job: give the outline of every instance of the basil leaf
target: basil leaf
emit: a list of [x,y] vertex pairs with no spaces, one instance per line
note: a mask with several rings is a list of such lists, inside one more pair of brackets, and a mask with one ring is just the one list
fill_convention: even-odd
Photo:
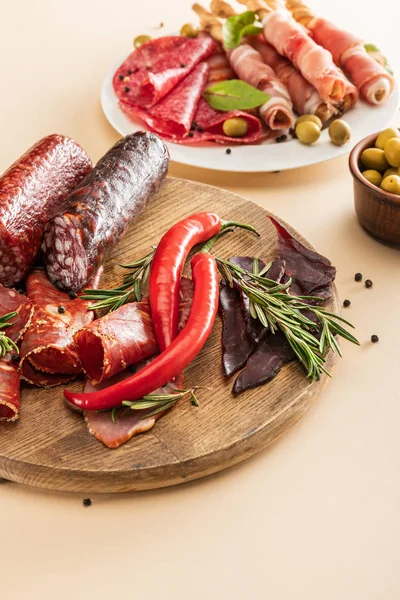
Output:
[[252,86],[241,80],[226,80],[218,83],[204,91],[203,96],[210,106],[215,109],[220,111],[245,110],[255,108],[263,104],[269,100],[269,95],[256,89]]
[[226,19],[223,25],[222,31],[224,47],[230,49],[234,48],[239,45],[242,37],[257,34],[261,32],[262,28],[261,24],[255,25],[256,15],[253,11],[247,11],[241,14],[232,16]]

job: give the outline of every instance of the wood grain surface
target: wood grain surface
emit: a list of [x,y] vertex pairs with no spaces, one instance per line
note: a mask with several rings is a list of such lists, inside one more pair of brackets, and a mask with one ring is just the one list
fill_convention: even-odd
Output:
[[[136,436],[118,449],[110,450],[89,434],[81,415],[69,409],[63,402],[63,387],[44,390],[24,385],[22,390],[20,419],[15,423],[0,425],[0,477],[47,489],[86,492],[118,492],[149,489],[177,484],[222,470],[258,452],[274,441],[296,423],[318,396],[329,379],[325,377],[310,386],[297,362],[286,365],[275,379],[268,384],[234,397],[231,393],[234,378],[227,379],[223,376],[221,361],[221,323],[219,317],[209,340],[198,357],[186,372],[186,385],[208,386],[212,389],[199,391],[200,408],[193,407],[185,400],[157,422],[152,431]],[[248,222],[256,226],[261,233],[260,239],[246,232],[238,231],[221,239],[213,250],[216,255],[227,258],[233,254],[250,255],[266,259],[274,256],[276,240],[275,232],[263,208],[232,193],[206,185],[177,179],[168,179],[150,205],[115,249],[106,266],[103,285],[109,287],[121,281],[122,269],[118,266],[120,262],[128,263],[144,254],[173,223],[189,214],[203,210],[216,211],[222,218]],[[336,358],[330,353],[327,358],[327,368],[331,371]],[[82,390],[82,380],[69,385],[69,389]],[[339,311],[336,290],[330,308]]]

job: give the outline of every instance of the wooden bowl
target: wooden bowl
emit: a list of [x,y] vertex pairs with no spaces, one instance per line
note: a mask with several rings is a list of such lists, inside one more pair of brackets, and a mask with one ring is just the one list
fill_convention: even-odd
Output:
[[362,172],[362,166],[360,162],[360,157],[363,151],[370,147],[374,147],[378,135],[377,133],[369,136],[360,141],[353,149],[350,154],[349,161],[349,165],[350,171],[353,177],[355,210],[359,221],[364,228],[376,238],[396,246],[400,246],[400,196],[387,192],[372,184],[363,177]]

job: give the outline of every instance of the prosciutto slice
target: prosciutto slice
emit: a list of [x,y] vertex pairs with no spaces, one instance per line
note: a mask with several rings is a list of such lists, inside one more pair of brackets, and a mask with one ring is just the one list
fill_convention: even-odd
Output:
[[149,305],[146,301],[127,304],[84,327],[74,336],[75,348],[83,369],[94,385],[122,371],[131,365],[156,354],[158,349],[153,330]]
[[276,75],[274,71],[269,65],[265,63],[260,53],[254,48],[248,44],[241,44],[228,53],[230,61],[232,67],[240,79],[269,95],[269,100],[259,108],[262,119],[273,130],[285,129],[293,126],[295,121],[292,104],[288,90],[285,84]]
[[[0,420],[14,421],[18,418],[20,403],[20,376],[18,370],[18,364],[12,360],[12,356],[9,352],[5,357],[0,358]],[[4,315],[10,312],[17,312],[17,314],[12,320],[12,325],[5,330],[8,337],[16,343],[21,337],[26,329],[29,325],[33,311],[32,304],[28,298],[13,289],[6,288],[0,285],[0,315]]]
[[248,41],[260,54],[264,62],[270,66],[287,87],[293,106],[296,112],[301,115],[306,114],[317,114],[324,121],[329,119],[333,113],[333,109],[328,107],[317,91],[302,75],[287,58],[280,55],[271,44],[267,43],[261,35],[249,37]]
[[133,106],[151,107],[164,97],[181,81],[188,75],[197,64],[205,59],[215,51],[216,47],[215,43],[209,36],[193,39],[182,36],[166,36],[147,42],[134,51],[130,55],[118,69],[114,75],[113,81],[114,89],[118,98]]
[[[43,270],[35,270],[26,279],[27,294],[34,306],[34,315],[21,343],[21,353],[20,370],[22,378],[30,383],[43,387],[51,387],[74,379],[82,371],[80,362],[73,339],[74,334],[94,319],[93,311],[88,310],[90,302],[79,298],[71,299],[69,295],[57,289],[51,284]],[[100,271],[92,278],[89,287],[97,287],[101,275]]]
[[266,13],[263,19],[263,31],[265,39],[283,56],[287,57],[301,73],[306,80],[317,90],[322,100],[333,106],[343,100],[346,93],[346,83],[342,74],[334,63],[330,52],[318,45],[308,34],[304,27],[295,21],[289,12],[283,8]]
[[315,41],[331,53],[336,64],[342,68],[365,100],[371,104],[382,104],[389,98],[394,88],[394,79],[386,69],[368,54],[361,39],[348,32],[344,31],[329,21],[319,17],[311,20],[308,26]]

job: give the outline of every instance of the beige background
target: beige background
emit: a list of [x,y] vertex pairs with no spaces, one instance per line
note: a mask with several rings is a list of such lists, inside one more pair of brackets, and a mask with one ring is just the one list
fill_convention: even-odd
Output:
[[[354,322],[363,348],[344,347],[344,358],[320,401],[293,430],[270,449],[243,464],[205,480],[157,492],[92,497],[93,505],[84,509],[81,496],[47,493],[10,483],[0,485],[0,592],[2,600],[25,598],[32,600],[128,597],[190,599],[347,600],[397,600],[400,596],[400,434],[399,342],[400,334],[400,252],[377,244],[360,229],[353,212],[351,180],[345,157],[321,165],[279,174],[225,174],[172,165],[171,175],[223,186],[256,201],[290,222],[338,266],[338,286],[342,297],[353,301],[346,313]],[[118,137],[102,116],[98,91],[103,77],[113,63],[131,49],[131,41],[138,33],[153,33],[161,20],[170,32],[190,18],[189,1],[133,0],[24,0],[20,2],[1,1],[0,70],[2,77],[0,100],[0,172],[39,137],[56,131],[76,138],[97,160]],[[313,7],[377,44],[399,65],[399,3],[392,0],[337,0],[331,3],[313,0]],[[357,270],[375,282],[369,291],[352,279]],[[376,346],[368,341],[373,332],[381,336]]]

